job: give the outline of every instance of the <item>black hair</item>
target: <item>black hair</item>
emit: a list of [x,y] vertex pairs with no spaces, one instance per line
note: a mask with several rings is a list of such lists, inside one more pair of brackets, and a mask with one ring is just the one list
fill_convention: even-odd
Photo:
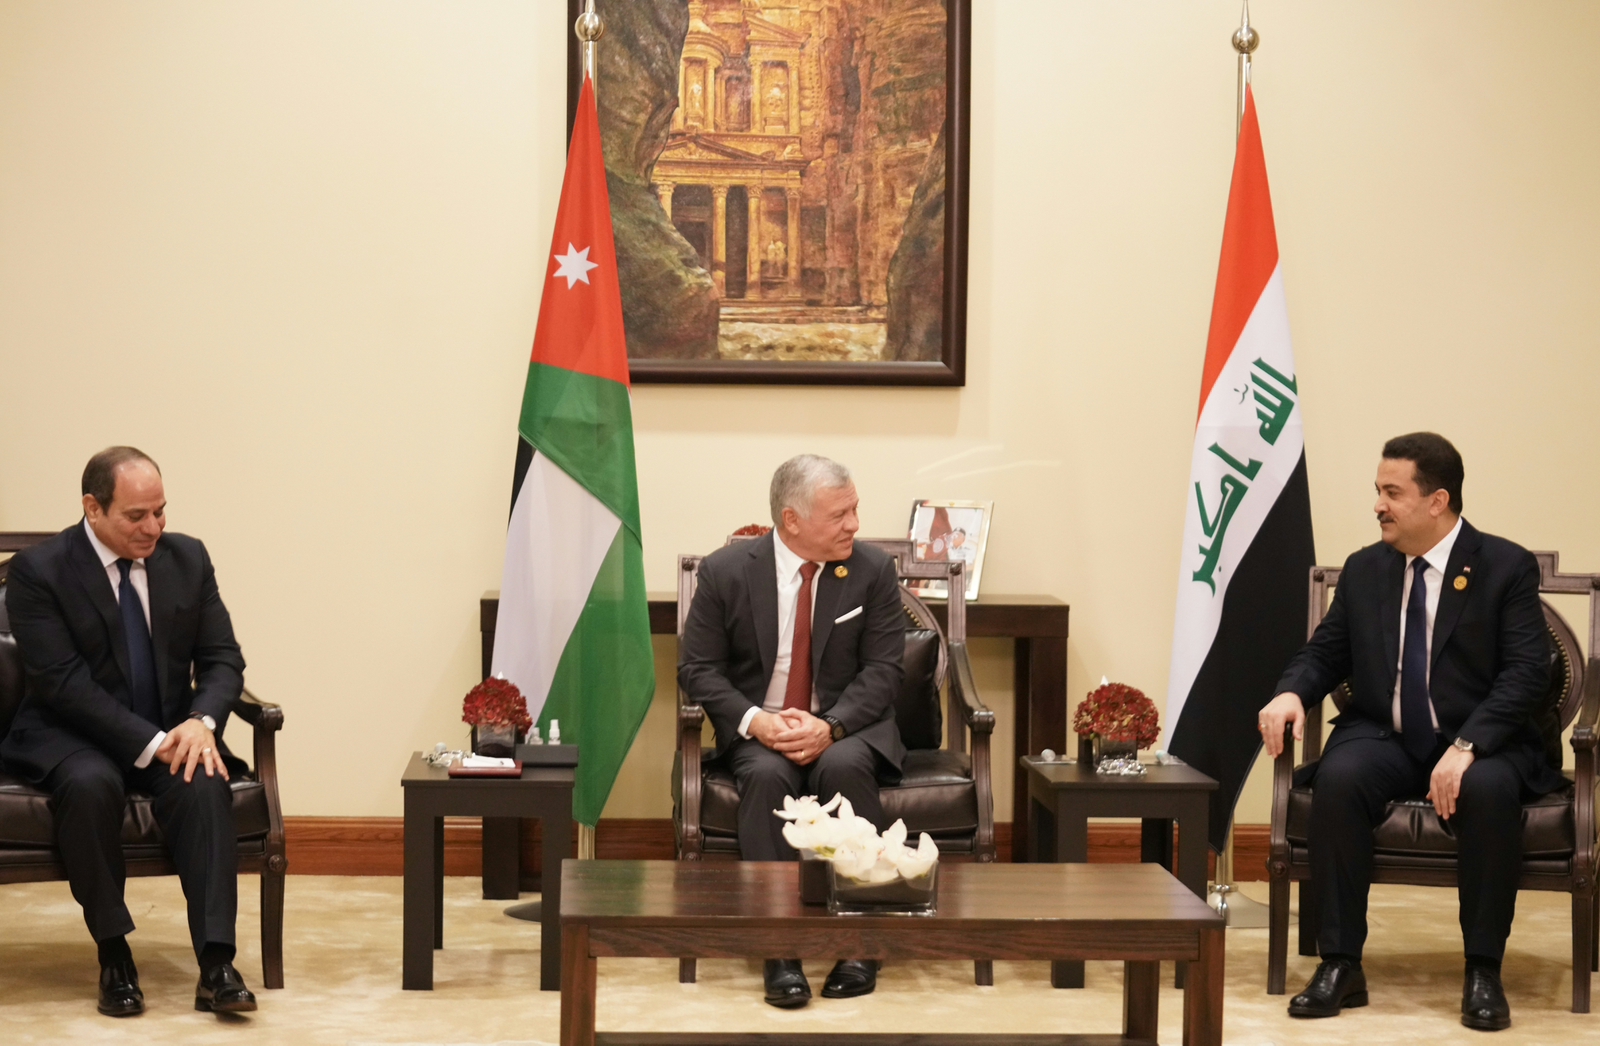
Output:
[[1456,516],[1462,513],[1462,486],[1464,478],[1464,463],[1457,449],[1443,436],[1430,432],[1417,432],[1392,438],[1385,443],[1381,454],[1384,459],[1412,461],[1414,467],[1415,479],[1422,494],[1426,496],[1442,488],[1450,493],[1449,508]]
[[126,464],[139,461],[148,462],[160,474],[159,466],[147,454],[131,446],[113,446],[99,452],[89,459],[82,476],[82,494],[93,496],[103,510],[109,510],[114,496],[117,469]]

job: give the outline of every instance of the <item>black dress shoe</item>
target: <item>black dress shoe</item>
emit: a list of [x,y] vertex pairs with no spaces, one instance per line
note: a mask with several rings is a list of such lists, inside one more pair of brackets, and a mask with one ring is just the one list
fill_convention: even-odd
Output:
[[1508,1028],[1511,1023],[1509,1008],[1499,976],[1496,972],[1480,967],[1470,967],[1466,970],[1463,992],[1461,1023],[1466,1027],[1478,1030],[1498,1031]]
[[1368,994],[1364,974],[1359,964],[1340,959],[1321,962],[1311,980],[1303,991],[1292,999],[1288,1007],[1289,1016],[1299,1018],[1317,1018],[1337,1016],[1341,1009],[1365,1006],[1368,1002]]
[[779,1008],[797,1008],[805,1006],[811,999],[811,990],[802,968],[801,960],[793,959],[765,960],[764,973],[765,1002]]
[[224,963],[202,971],[196,990],[195,1009],[201,1011],[234,1013],[254,1011],[258,1008],[255,997],[247,988],[238,972],[231,963]]
[[102,967],[99,982],[98,1009],[101,1014],[113,1017],[125,1017],[144,1013],[144,998],[139,985],[138,974],[134,963],[130,960],[121,960]]
[[822,993],[823,998],[848,998],[862,996],[872,993],[875,989],[878,964],[872,960],[840,960],[834,967],[826,980]]

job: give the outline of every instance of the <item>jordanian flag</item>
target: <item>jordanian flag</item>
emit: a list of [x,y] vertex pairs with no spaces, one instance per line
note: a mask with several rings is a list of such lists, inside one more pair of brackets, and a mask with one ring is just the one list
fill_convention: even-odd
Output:
[[1282,668],[1304,642],[1308,575],[1314,556],[1300,401],[1267,177],[1253,97],[1248,91],[1237,146],[1200,393],[1199,415],[1193,446],[1166,714],[1166,749],[1220,782],[1210,813],[1211,846],[1220,851],[1227,838],[1236,801],[1260,744],[1255,715],[1270,699]]
[[655,683],[645,589],[625,338],[610,211],[592,83],[586,80],[581,91],[518,427],[520,434],[492,668],[520,688],[545,737],[551,720],[560,720],[561,741],[580,746],[573,815],[583,824],[595,826],[624,759],[652,699]]

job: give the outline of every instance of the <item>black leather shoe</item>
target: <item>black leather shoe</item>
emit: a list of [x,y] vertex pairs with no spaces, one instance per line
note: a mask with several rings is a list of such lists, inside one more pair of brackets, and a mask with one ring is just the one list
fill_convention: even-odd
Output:
[[196,990],[195,1009],[201,1011],[233,1013],[255,1011],[257,1007],[255,996],[248,990],[238,972],[231,963],[223,963],[202,972]]
[[872,960],[839,960],[827,978],[822,993],[823,998],[849,998],[867,995],[875,991],[878,963]]
[[123,1017],[141,1014],[145,1010],[144,1000],[135,965],[131,960],[121,960],[102,967],[99,980],[98,1011],[105,1016]]
[[810,986],[804,974],[800,960],[794,959],[765,960],[764,967],[765,1002],[779,1008],[797,1008],[805,1006],[812,997]]
[[1299,1018],[1317,1018],[1337,1016],[1341,1009],[1367,1006],[1368,993],[1363,971],[1359,965],[1342,959],[1321,962],[1311,980],[1303,991],[1292,999],[1288,1007],[1289,1016]]
[[1466,971],[1463,992],[1461,1023],[1466,1027],[1478,1030],[1496,1031],[1508,1028],[1511,1023],[1509,1008],[1498,973],[1479,967],[1470,967]]

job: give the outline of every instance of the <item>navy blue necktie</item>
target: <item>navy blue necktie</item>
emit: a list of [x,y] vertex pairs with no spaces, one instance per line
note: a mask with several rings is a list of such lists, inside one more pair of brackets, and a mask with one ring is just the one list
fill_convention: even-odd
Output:
[[117,565],[120,573],[119,606],[128,650],[132,710],[159,730],[162,723],[161,705],[155,663],[154,650],[142,602],[130,578],[131,560],[118,558]]
[[1418,762],[1426,762],[1431,756],[1436,745],[1428,686],[1427,585],[1425,573],[1429,564],[1419,556],[1413,563],[1414,578],[1407,606],[1401,672],[1401,723],[1405,750]]

